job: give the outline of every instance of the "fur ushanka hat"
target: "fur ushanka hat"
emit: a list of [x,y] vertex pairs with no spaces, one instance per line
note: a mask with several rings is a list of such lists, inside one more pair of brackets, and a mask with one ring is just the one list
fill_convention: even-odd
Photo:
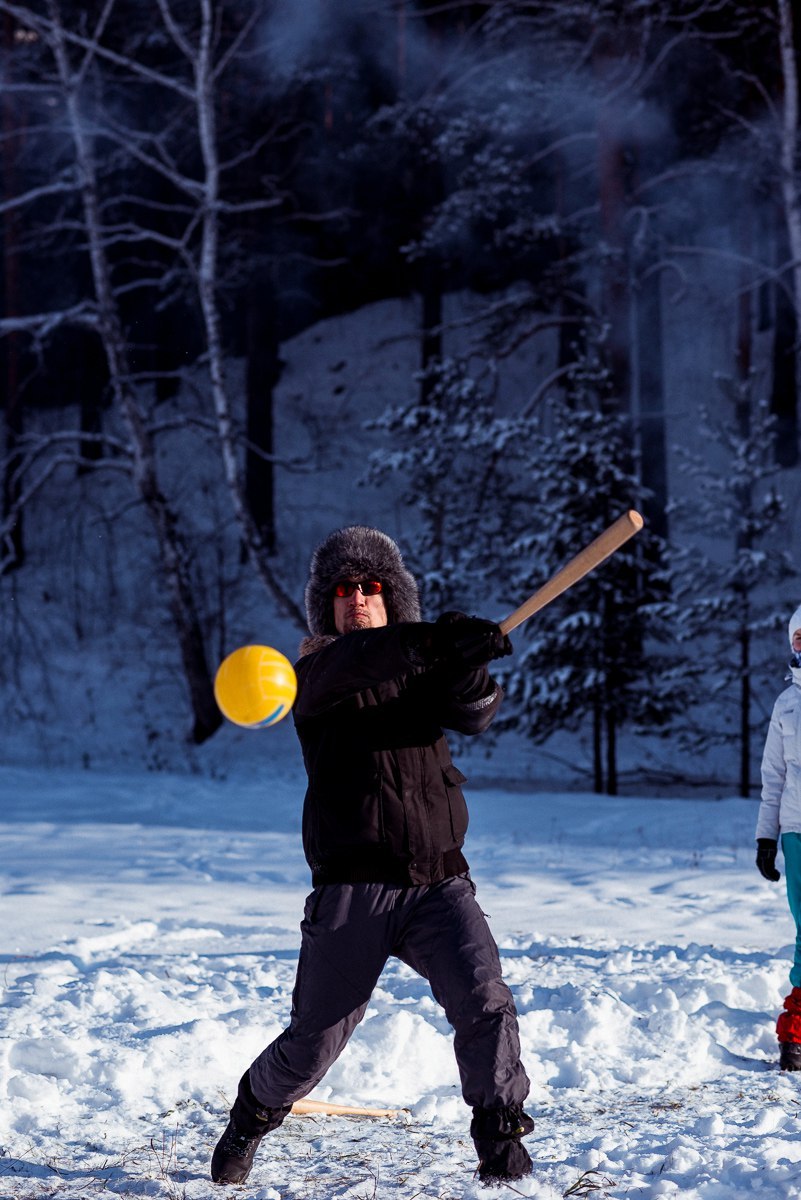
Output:
[[350,526],[332,532],[315,550],[311,559],[309,579],[305,591],[305,605],[310,632],[316,636],[337,635],[334,619],[332,597],[334,583],[346,579],[360,580],[377,579],[383,584],[383,596],[389,624],[421,621],[417,582],[404,564],[399,548],[389,536],[377,529],[364,526]]

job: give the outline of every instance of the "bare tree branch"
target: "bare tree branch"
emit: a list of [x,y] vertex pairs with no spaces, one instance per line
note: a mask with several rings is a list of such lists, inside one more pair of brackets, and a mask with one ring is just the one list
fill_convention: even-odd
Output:
[[46,197],[62,194],[77,192],[77,181],[73,179],[63,179],[63,180],[29,189],[22,194],[10,197],[0,202],[0,215],[18,210]]
[[96,306],[90,301],[83,301],[78,304],[66,309],[24,316],[0,318],[0,337],[23,332],[28,333],[39,339],[44,339],[58,328],[73,325],[97,330],[99,320]]
[[36,31],[51,43],[69,44],[125,69],[142,79],[179,94],[188,100],[192,100],[192,89],[183,85],[178,81],[130,57],[118,53],[92,38],[88,38],[62,25],[57,15],[52,12],[49,19],[38,14],[26,6],[13,3],[8,0],[0,0],[0,12],[5,12]]

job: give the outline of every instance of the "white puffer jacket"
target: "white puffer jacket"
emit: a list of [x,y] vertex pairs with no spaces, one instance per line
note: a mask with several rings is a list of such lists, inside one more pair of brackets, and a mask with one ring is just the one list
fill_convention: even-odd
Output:
[[[770,722],[761,766],[762,790],[755,837],[777,839],[780,834],[788,832],[801,833],[801,667],[791,667],[793,683],[780,694],[775,703]],[[791,645],[793,633],[801,627],[801,606],[789,621],[789,634]]]

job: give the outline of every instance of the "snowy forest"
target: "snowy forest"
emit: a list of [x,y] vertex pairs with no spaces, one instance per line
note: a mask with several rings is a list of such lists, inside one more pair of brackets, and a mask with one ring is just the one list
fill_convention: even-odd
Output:
[[502,618],[628,507],[643,512],[646,529],[617,556],[514,634],[515,654],[498,669],[507,693],[496,734],[527,746],[527,773],[614,794],[629,784],[720,786],[753,796],[768,714],[787,670],[786,620],[801,599],[798,404],[801,385],[801,23],[791,1],[685,0],[352,0],[155,0],[146,6],[119,0],[2,0],[2,198],[0,629],[1,762],[87,767],[116,764],[212,772],[253,737],[224,727],[211,690],[217,662],[238,644],[258,640],[293,654],[305,627],[302,592],[312,546],[338,523],[376,523],[396,538],[421,581],[426,616],[451,608]]
[[793,1200],[801,1194],[800,1074],[782,1069],[776,1027],[796,946],[782,845],[767,875],[754,865],[760,760],[772,707],[788,676],[788,620],[801,602],[801,98],[801,16],[794,0],[0,0],[0,292],[0,1197],[4,1200],[210,1199],[210,1164],[245,1067],[291,1020],[310,867],[301,842],[306,772],[292,717],[255,731],[223,719],[212,690],[218,664],[235,648],[256,642],[295,659],[307,626],[303,598],[313,548],[335,528],[361,522],[387,531],[420,583],[425,620],[454,609],[501,622],[627,509],[642,513],[645,527],[612,557],[511,633],[512,651],[491,666],[506,691],[495,722],[476,738],[447,733],[470,813],[464,853],[517,1013],[533,1172],[491,1194],[481,1183],[451,1024],[423,978],[393,949],[350,1043],[305,1099],[335,1110],[294,1112],[265,1138],[241,1200],[569,1200]]

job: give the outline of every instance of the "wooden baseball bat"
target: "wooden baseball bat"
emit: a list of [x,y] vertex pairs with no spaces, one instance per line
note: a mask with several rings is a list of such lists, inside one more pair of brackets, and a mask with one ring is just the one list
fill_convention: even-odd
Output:
[[636,510],[628,510],[534,593],[517,609],[499,623],[502,633],[507,634],[544,607],[604,561],[642,528],[644,520]]
[[397,1117],[400,1110],[353,1106],[304,1099],[292,1103],[291,1112],[301,1115],[312,1114],[383,1117]]

